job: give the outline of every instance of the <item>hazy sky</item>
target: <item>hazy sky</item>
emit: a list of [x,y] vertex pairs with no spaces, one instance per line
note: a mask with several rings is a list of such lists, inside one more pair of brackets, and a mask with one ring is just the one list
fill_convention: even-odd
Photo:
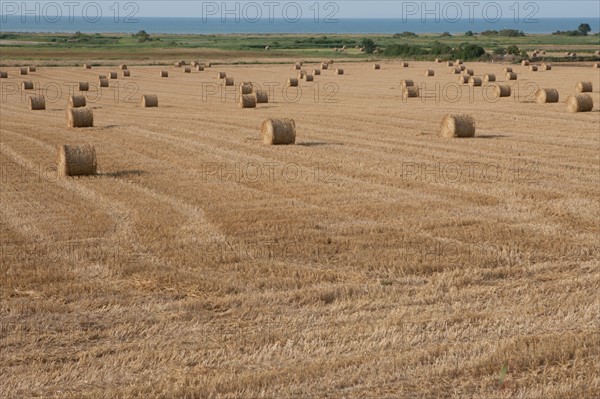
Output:
[[[464,20],[471,15],[478,19],[486,17],[493,18],[500,12],[502,17],[523,19],[528,16],[540,18],[559,17],[577,17],[600,18],[600,0],[583,1],[557,0],[519,1],[519,13],[514,9],[515,0],[478,1],[470,0],[444,1],[399,1],[339,0],[335,1],[299,0],[294,1],[282,0],[231,1],[163,0],[143,0],[131,1],[126,0],[118,2],[121,8],[121,16],[134,12],[136,16],[167,17],[221,17],[221,12],[226,8],[230,10],[238,9],[240,14],[249,18],[259,15],[266,20],[270,13],[276,18],[282,18],[286,8],[288,17],[293,18],[300,11],[302,18],[314,18],[316,9],[319,9],[319,17],[324,18],[328,16],[339,18],[421,18],[424,8],[435,11],[426,18],[433,19],[436,13],[442,17],[455,18],[460,15]],[[91,1],[63,0],[44,0],[35,2],[24,1],[29,4],[36,3],[42,7],[49,3],[60,4],[69,1],[76,3],[81,7]],[[116,0],[94,0],[104,10],[103,15],[109,16]],[[22,1],[14,1],[0,0],[4,12],[9,3],[21,5]]]

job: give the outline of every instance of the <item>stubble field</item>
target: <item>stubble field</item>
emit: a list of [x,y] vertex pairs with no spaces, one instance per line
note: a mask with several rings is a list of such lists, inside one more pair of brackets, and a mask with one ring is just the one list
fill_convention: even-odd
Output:
[[[509,65],[468,63],[477,76],[494,72],[500,82],[513,85],[513,96],[496,100],[490,91],[458,84],[446,65],[413,61],[408,68],[384,62],[379,72],[370,63],[334,63],[346,74],[336,76],[333,69],[315,77],[315,83],[300,82],[300,89],[283,88],[288,77],[296,77],[291,63],[283,65],[220,65],[187,75],[175,67],[130,66],[131,76],[110,81],[111,87],[86,94],[96,125],[88,129],[67,129],[65,117],[69,81],[96,83],[98,74],[118,70],[40,67],[25,78],[9,67],[9,79],[2,79],[0,236],[0,397],[473,397],[473,398],[563,398],[600,396],[600,72],[589,65],[555,65],[552,71],[530,72],[519,64],[517,81],[504,82],[502,69]],[[56,176],[56,147],[62,144],[94,144],[100,172],[96,177],[60,178]],[[235,87],[224,89],[215,74],[222,70],[237,81],[251,81],[271,91],[269,104],[259,104],[258,109],[238,109]],[[265,146],[260,142],[260,125],[264,119],[288,117],[297,121],[296,146]],[[440,120],[448,113],[471,113],[477,121],[477,138],[451,140],[438,137]],[[593,80],[595,109],[591,113],[568,114],[564,102],[579,80]],[[17,87],[26,78],[46,89],[46,111],[30,111],[25,100],[29,95]],[[535,104],[533,95],[538,86],[560,91],[560,104]],[[417,85],[427,84],[421,98],[401,99],[400,80],[413,79]],[[159,108],[138,106],[140,94],[158,94]],[[424,69],[435,69],[436,77],[423,77]],[[169,70],[169,78],[159,78],[160,68]],[[309,72],[321,63],[305,63]]]

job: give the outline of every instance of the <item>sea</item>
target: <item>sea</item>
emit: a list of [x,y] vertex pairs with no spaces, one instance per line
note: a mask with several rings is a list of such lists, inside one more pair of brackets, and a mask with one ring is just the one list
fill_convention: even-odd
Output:
[[452,34],[461,34],[467,31],[480,32],[488,30],[515,29],[531,34],[546,34],[558,31],[575,30],[582,23],[588,23],[594,32],[600,32],[600,19],[596,17],[582,18],[544,18],[526,21],[509,18],[492,21],[484,19],[463,20],[456,22],[442,19],[438,20],[432,19],[424,22],[420,19],[365,19],[357,18],[321,19],[317,21],[313,18],[306,18],[294,21],[287,19],[263,19],[256,21],[232,17],[225,21],[221,18],[168,18],[152,17],[118,18],[108,17],[92,18],[75,17],[69,18],[63,17],[59,19],[32,15],[0,15],[0,33],[21,32],[73,33],[79,31],[83,33],[135,33],[143,29],[150,34],[201,34],[205,35],[216,34],[391,34],[404,32],[425,33],[437,33],[448,32]]

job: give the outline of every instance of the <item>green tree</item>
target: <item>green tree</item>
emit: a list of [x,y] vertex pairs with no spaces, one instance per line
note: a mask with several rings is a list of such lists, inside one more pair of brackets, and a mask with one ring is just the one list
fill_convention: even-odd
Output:
[[470,30],[464,33],[466,34],[463,34],[467,37],[473,37],[474,35],[473,31]]
[[462,44],[459,48],[453,51],[453,55],[460,59],[469,60],[474,60],[480,57],[485,54],[485,49],[478,45],[472,44]]
[[150,36],[145,30],[141,30],[132,36],[139,38],[138,39],[139,42],[144,42],[150,40]]
[[592,30],[589,24],[585,23],[583,23],[578,27],[578,31],[584,36],[587,36],[591,31]]
[[519,55],[520,53],[520,52],[519,48],[515,45],[512,45],[508,47],[506,51],[508,55]]
[[139,31],[135,34],[134,35],[134,36],[141,37],[147,37],[149,36],[145,30],[141,30]]
[[363,38],[361,42],[362,46],[367,54],[372,54],[375,50],[377,46],[375,42],[372,39],[368,38]]

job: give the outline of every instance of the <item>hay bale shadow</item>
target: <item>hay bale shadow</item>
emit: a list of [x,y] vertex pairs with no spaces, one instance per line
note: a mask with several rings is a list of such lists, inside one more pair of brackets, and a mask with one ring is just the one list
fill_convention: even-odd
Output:
[[302,143],[296,143],[297,146],[309,147],[328,146],[337,146],[335,145],[341,146],[344,144],[343,143],[334,142],[336,143],[327,142],[304,142]]
[[98,176],[100,177],[117,178],[122,178],[136,176],[141,176],[147,174],[147,172],[140,170],[121,170],[123,171],[112,172],[98,173],[97,177]]
[[105,130],[120,127],[123,125],[112,124],[111,125],[95,126],[94,125],[93,129],[98,130]]
[[478,135],[476,134],[474,138],[479,139],[488,139],[503,138],[507,138],[511,136],[499,134],[488,134]]

